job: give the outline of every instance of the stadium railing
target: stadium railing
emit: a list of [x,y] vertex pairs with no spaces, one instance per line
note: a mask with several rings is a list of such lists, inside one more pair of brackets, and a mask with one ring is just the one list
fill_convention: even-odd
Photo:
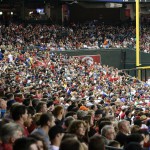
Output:
[[150,66],[146,66],[148,67],[141,67],[129,69],[122,69],[122,71],[127,73],[128,74],[132,76],[137,77],[138,73],[138,70],[140,70],[140,80],[146,82],[149,78],[150,80]]

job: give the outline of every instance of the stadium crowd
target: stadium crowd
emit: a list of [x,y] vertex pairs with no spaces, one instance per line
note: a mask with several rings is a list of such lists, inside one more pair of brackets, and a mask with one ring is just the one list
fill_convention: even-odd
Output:
[[[41,49],[46,49],[56,51],[72,50],[83,49],[116,48],[128,48],[135,49],[136,46],[135,25],[130,24],[128,23],[120,25],[108,25],[101,23],[101,24],[96,21],[93,21],[88,23],[82,24],[76,24],[72,23],[69,27],[65,27],[58,25],[50,25],[52,26],[44,25],[28,25],[11,23],[7,26],[1,24],[0,29],[0,49],[17,50],[32,49],[36,48]],[[142,24],[141,28],[140,48],[142,52],[149,53],[150,51],[150,35],[149,24]]]
[[[1,112],[0,133],[0,150],[103,150],[120,149],[129,150],[134,149],[139,150],[150,149],[150,143],[149,135],[150,127],[150,115],[149,111],[150,89],[150,84],[141,81],[115,68],[95,63],[88,63],[77,58],[66,55],[60,55],[47,51],[38,51],[37,49],[22,51],[22,44],[33,46],[34,44],[45,43],[44,39],[47,35],[47,28],[53,32],[52,40],[55,42],[56,33],[59,27],[53,26],[49,28],[45,25],[42,29],[41,26],[34,27],[30,25],[24,29],[22,25],[17,26],[13,24],[6,28],[1,27],[3,45],[8,44],[7,50],[0,55],[0,108]],[[18,51],[11,51],[12,47]],[[73,34],[73,29],[68,32]],[[7,36],[4,36],[4,30]]]

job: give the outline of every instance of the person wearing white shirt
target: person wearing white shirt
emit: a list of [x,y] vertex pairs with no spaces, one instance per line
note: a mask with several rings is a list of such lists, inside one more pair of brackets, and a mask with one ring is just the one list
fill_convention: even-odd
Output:
[[57,125],[53,126],[49,131],[49,137],[51,142],[50,149],[51,150],[59,150],[59,149],[62,139],[64,135],[64,131],[62,127]]
[[8,55],[8,59],[10,63],[13,63],[13,56],[10,52]]

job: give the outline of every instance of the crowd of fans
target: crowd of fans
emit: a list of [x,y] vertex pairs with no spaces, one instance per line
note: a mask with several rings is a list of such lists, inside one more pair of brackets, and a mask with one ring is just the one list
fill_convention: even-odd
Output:
[[[112,48],[126,48],[135,49],[136,45],[136,36],[135,25],[127,23],[120,25],[108,25],[101,23],[96,22],[98,21],[93,21],[88,23],[82,24],[72,24],[68,27],[64,27],[59,25],[32,25],[16,24],[12,23],[7,26],[1,24],[0,29],[0,48],[3,49],[13,50],[36,49],[36,48],[44,50],[45,49],[56,51],[73,50],[87,49]],[[150,32],[149,25],[143,23],[140,28],[140,50],[149,54],[150,50]]]
[[[60,27],[53,26],[49,28],[45,25],[42,29],[41,26],[34,27],[30,25],[24,29],[22,25],[17,26],[13,24],[6,28],[1,27],[3,45],[8,44],[7,50],[3,51],[0,56],[0,108],[1,112],[0,133],[0,150],[86,150],[103,150],[108,149],[141,150],[150,148],[150,141],[149,137],[150,125],[149,112],[150,88],[150,84],[138,80],[115,68],[95,63],[89,64],[77,58],[66,55],[60,55],[47,51],[38,51],[37,49],[22,51],[22,44],[30,44],[30,46],[44,42],[45,36],[48,36],[47,29],[51,30],[54,37],[49,39],[54,41],[53,44],[55,45],[56,28],[59,29]],[[11,48],[19,49],[11,52]],[[74,33],[73,29],[69,31],[69,33]],[[43,35],[46,35],[42,38],[39,38]],[[7,36],[4,36],[4,31]]]

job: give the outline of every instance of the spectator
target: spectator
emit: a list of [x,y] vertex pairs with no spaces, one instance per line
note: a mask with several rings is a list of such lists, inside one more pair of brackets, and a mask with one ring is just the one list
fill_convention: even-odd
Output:
[[74,134],[67,133],[65,134],[64,135],[62,139],[62,141],[66,140],[67,139],[74,139],[78,140],[77,136]]
[[1,110],[0,114],[1,118],[3,118],[7,110],[7,102],[5,100],[1,99],[0,100],[0,110]]
[[14,142],[19,138],[23,136],[22,130],[20,126],[14,123],[6,123],[6,124],[2,126],[0,137],[2,142],[1,146],[0,144],[0,149],[5,150],[13,150],[12,145],[13,147]]
[[34,134],[36,135],[33,134],[31,135],[28,136],[32,138],[33,138],[37,141],[36,142],[38,149],[43,150],[48,150],[46,143],[44,141],[44,137],[43,139],[40,135]]
[[111,125],[113,124],[109,121],[101,121],[99,125],[98,126],[99,129],[98,130],[100,135],[101,133],[102,128],[106,126],[107,125]]
[[127,144],[131,142],[134,142],[139,143],[143,148],[144,144],[144,140],[143,136],[137,133],[136,133],[129,135],[127,138]]
[[47,111],[47,104],[44,102],[39,102],[36,107],[36,112],[39,113],[46,113]]
[[63,125],[64,113],[64,108],[62,106],[58,105],[59,106],[56,106],[53,112],[54,115],[56,119],[55,122],[56,125],[58,125],[62,126]]
[[140,144],[135,142],[132,142],[128,144],[124,149],[125,150],[132,150],[130,149],[139,150],[144,150]]
[[109,146],[116,148],[120,148],[120,143],[114,140],[112,141],[110,141],[108,145]]
[[13,146],[13,150],[20,150],[20,148],[23,150],[38,150],[38,147],[36,143],[37,142],[36,139],[28,137],[29,138],[26,137],[22,137],[24,138],[17,139],[14,144]]
[[29,134],[28,130],[27,129],[24,125],[25,121],[26,122],[28,118],[28,111],[26,107],[27,106],[21,105],[17,105],[19,106],[15,106],[12,111],[12,118],[19,126],[20,124],[21,129],[22,128],[24,132],[23,131],[24,136],[28,136]]
[[86,131],[87,127],[84,121],[79,120],[75,120],[74,122],[73,120],[69,127],[67,131],[69,133],[77,135],[79,141],[84,142],[82,143],[86,142],[87,139],[84,140],[84,138],[88,138],[86,136]]
[[31,106],[30,106],[27,108],[28,112],[28,117],[26,121],[24,123],[25,127],[27,128],[29,133],[31,133],[34,129],[33,122],[33,118],[31,117],[35,115],[35,111],[33,107]]
[[50,112],[52,112],[54,110],[54,106],[53,101],[49,101],[47,104],[47,107]]
[[92,137],[91,137],[89,141],[89,150],[105,150],[105,140],[102,136],[96,135]]
[[102,117],[103,113],[103,111],[98,109],[98,110],[95,111],[95,116],[94,123],[96,126],[98,119],[99,121]]
[[108,125],[107,125],[103,127],[101,131],[101,135],[105,137],[108,141],[113,140],[115,139],[116,135],[115,131],[113,127],[114,126]]
[[11,108],[12,104],[16,102],[14,99],[14,97],[13,93],[8,93],[7,96],[7,109],[9,110]]
[[125,113],[125,120],[129,121],[131,126],[131,111],[127,110]]
[[134,125],[136,125],[140,127],[140,129],[142,125],[142,121],[139,119],[135,119],[134,121]]
[[35,134],[39,135],[44,138],[44,142],[45,142],[48,148],[50,148],[50,142],[49,138],[48,133],[51,127],[53,127],[55,124],[55,119],[53,115],[49,113],[45,113],[41,115],[40,118],[39,123],[40,127],[39,127],[32,132],[31,134]]
[[118,141],[121,145],[121,146],[125,145],[126,141],[127,141],[127,137],[130,133],[130,131],[129,122],[125,120],[123,120],[118,123],[118,127],[119,131],[116,136],[116,141]]
[[72,121],[76,120],[72,117],[70,116],[68,117],[66,117],[64,121],[64,125],[63,126],[64,130],[67,130]]
[[58,150],[85,150],[82,144],[76,139],[67,139],[63,141],[62,142],[60,146],[60,149]]
[[32,106],[32,102],[30,98],[26,98],[25,100],[24,98],[23,104],[26,106]]
[[59,149],[61,142],[62,139],[64,135],[64,131],[62,127],[60,126],[55,125],[55,126],[52,127],[49,131],[49,136],[51,143],[51,150],[59,150]]
[[142,135],[144,139],[144,146],[142,147],[147,148],[149,148],[150,146],[150,141],[149,143],[150,138],[149,133],[147,129],[140,129],[138,133]]
[[140,129],[141,128],[137,125],[133,125],[131,128],[131,134],[134,133],[138,133]]
[[77,117],[77,113],[73,111],[70,111],[66,113],[65,118],[66,118],[70,116],[72,116],[76,121]]

